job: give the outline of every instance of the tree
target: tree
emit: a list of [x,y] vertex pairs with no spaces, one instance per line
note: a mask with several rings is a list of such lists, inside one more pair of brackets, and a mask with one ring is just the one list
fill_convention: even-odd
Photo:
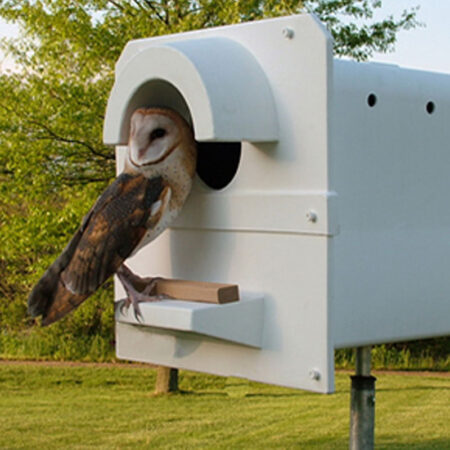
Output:
[[[98,194],[114,175],[114,151],[101,143],[101,132],[106,101],[113,82],[113,66],[127,40],[290,14],[306,10],[315,13],[327,24],[335,39],[335,53],[363,60],[374,52],[391,50],[398,31],[416,26],[416,9],[406,10],[399,19],[388,17],[380,21],[373,21],[373,12],[382,6],[380,0],[250,0],[244,1],[214,0],[0,0],[0,17],[20,25],[21,37],[3,42],[3,47],[15,60],[19,71],[0,75],[0,242],[1,246],[0,267],[4,275],[0,282],[0,323],[5,331],[0,337],[0,353],[17,352],[17,341],[32,324],[26,313],[26,298],[31,286],[63,247]],[[61,358],[105,354],[112,336],[113,316],[109,284],[75,314],[47,330],[35,330],[20,343],[38,356],[53,355],[56,347]],[[39,333],[39,349],[31,349],[32,337]],[[69,335],[78,339],[75,351],[65,339]]]

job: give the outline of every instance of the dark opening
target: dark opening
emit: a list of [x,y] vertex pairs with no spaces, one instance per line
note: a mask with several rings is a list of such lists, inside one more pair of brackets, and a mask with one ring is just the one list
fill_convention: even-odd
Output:
[[430,114],[432,114],[435,110],[435,103],[431,101],[429,101],[426,106],[426,111]]
[[370,107],[374,107],[377,102],[377,96],[373,93],[369,94],[369,95],[367,99],[367,102]]
[[202,181],[208,186],[213,189],[219,190],[225,188],[231,182],[235,175],[239,165],[241,154],[241,142],[198,142],[197,172]]

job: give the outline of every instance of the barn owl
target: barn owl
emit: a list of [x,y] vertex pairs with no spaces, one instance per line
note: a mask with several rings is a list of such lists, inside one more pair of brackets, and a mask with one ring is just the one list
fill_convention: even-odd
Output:
[[130,136],[124,170],[102,194],[84,218],[80,227],[61,254],[47,270],[32,290],[28,300],[28,310],[33,317],[42,316],[42,325],[48,325],[58,320],[77,307],[92,294],[113,274],[117,274],[128,295],[125,306],[133,305],[136,317],[140,317],[139,302],[155,300],[151,295],[151,284],[142,292],[135,287],[153,279],[140,279],[123,263],[127,258],[159,235],[179,213],[189,195],[196,166],[196,144],[191,129],[181,116],[171,110],[153,108],[135,110],[130,121]]

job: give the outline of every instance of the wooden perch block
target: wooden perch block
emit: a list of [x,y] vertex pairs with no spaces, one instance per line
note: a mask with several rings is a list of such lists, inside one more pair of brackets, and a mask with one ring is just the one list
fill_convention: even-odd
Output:
[[239,300],[239,291],[237,285],[203,282],[168,279],[157,280],[155,291],[152,291],[156,294],[164,294],[176,299],[191,301],[196,301],[210,303],[220,304],[232,302]]

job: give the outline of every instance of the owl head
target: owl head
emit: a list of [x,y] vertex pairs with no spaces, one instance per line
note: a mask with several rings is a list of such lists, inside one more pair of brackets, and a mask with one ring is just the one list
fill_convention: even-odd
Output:
[[193,140],[192,132],[189,126],[183,118],[177,113],[171,110],[156,108],[140,108],[133,113],[130,123],[129,158],[130,163],[137,168],[143,168],[153,166],[163,161],[174,152],[178,150],[183,150],[187,143],[191,143]]

